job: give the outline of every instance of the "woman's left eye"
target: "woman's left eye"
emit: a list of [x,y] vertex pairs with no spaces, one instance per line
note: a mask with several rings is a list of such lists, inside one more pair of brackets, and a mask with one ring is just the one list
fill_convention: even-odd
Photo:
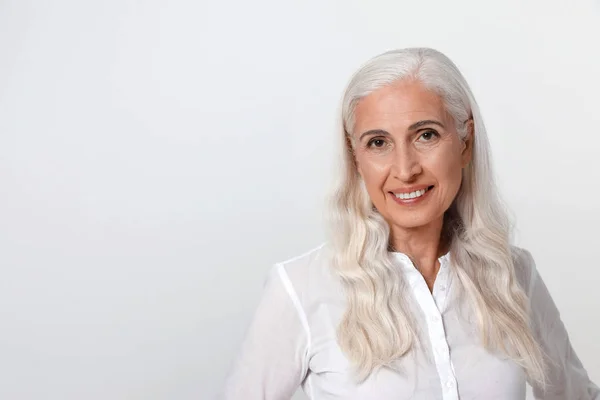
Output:
[[440,136],[439,135],[435,130],[427,130],[420,135],[419,139],[423,139],[425,141],[429,141],[436,137]]

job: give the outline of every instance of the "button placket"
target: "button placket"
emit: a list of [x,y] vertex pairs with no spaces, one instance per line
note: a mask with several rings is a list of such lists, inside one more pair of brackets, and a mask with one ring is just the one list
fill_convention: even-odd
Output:
[[[447,284],[448,272],[445,264],[445,260],[441,260],[442,264],[439,273],[439,280],[434,288],[433,293],[430,293],[422,276],[412,276],[411,282],[411,286],[416,299],[426,317],[428,332],[435,364],[441,384],[443,400],[458,400],[458,394],[455,375],[453,370],[443,321],[442,314],[447,296]],[[417,270],[412,272],[418,274]]]

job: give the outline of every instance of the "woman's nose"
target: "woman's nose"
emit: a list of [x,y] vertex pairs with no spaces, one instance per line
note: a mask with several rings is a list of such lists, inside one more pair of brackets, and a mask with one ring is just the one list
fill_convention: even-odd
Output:
[[421,164],[420,164],[418,156],[413,149],[407,148],[397,148],[395,157],[393,161],[393,169],[398,179],[408,182],[414,180],[416,176],[422,172]]

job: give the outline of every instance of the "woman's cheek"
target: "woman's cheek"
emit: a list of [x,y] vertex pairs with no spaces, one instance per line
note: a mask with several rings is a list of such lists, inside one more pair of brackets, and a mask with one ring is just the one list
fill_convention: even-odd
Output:
[[368,185],[369,182],[374,183],[385,180],[387,175],[387,171],[389,171],[389,161],[384,157],[378,157],[371,155],[364,155],[357,159],[360,171],[363,178]]

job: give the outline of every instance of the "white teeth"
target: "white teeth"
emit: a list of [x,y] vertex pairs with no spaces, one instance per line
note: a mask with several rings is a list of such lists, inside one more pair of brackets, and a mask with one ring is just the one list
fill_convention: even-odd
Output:
[[396,197],[400,199],[410,199],[419,197],[423,195],[428,189],[423,189],[421,190],[416,191],[409,193],[403,193],[395,194]]

